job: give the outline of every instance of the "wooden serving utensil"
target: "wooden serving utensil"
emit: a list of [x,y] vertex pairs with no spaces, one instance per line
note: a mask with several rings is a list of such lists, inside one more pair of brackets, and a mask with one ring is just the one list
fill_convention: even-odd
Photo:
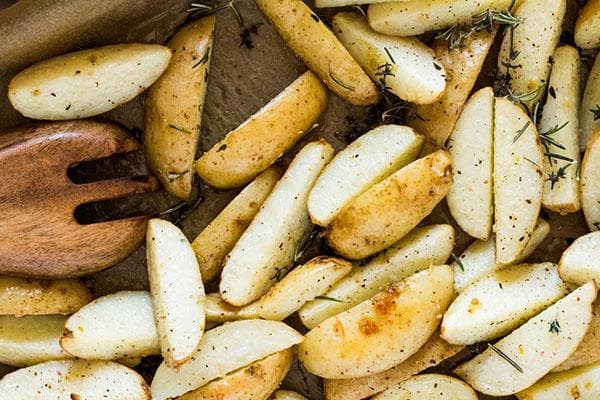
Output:
[[124,130],[116,125],[86,120],[42,124],[19,129],[0,136],[0,273],[19,276],[52,278],[81,276],[112,266],[126,257],[143,242],[148,217],[142,216],[119,220],[82,225],[77,222],[74,215],[75,209],[81,204],[124,197],[158,190],[158,180],[150,176],[113,179],[81,184],[74,183],[67,176],[68,169],[79,163],[137,150],[141,146]]

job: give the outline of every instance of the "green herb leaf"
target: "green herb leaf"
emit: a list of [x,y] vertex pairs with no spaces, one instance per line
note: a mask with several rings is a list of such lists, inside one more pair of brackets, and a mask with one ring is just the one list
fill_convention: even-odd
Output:
[[524,373],[522,369],[518,364],[502,351],[492,344],[488,342],[487,346],[491,349],[498,355],[502,358],[520,373]]
[[325,296],[316,296],[315,299],[326,300],[340,303],[344,303],[345,302],[341,300],[336,298]]
[[182,128],[172,124],[168,124],[167,126],[172,129],[188,134],[192,134],[192,132],[184,128]]
[[356,89],[350,85],[346,84],[336,77],[331,69],[331,65],[329,65],[329,74],[332,80],[337,84],[347,90],[353,91]]
[[552,333],[559,334],[561,330],[561,328],[558,320],[554,320],[550,322],[549,332]]
[[454,260],[463,272],[465,271],[465,269],[464,265],[461,260],[459,256],[458,258],[453,251],[451,254]]
[[531,123],[530,121],[527,121],[523,127],[517,131],[515,137],[514,137],[512,142],[513,144],[517,142],[520,138],[527,130]]

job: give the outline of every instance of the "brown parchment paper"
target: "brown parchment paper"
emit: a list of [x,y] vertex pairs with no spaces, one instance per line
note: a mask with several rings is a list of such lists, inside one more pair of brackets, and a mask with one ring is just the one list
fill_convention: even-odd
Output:
[[[34,62],[75,49],[120,42],[164,42],[187,17],[188,0],[20,0],[14,5],[0,12],[0,131],[27,122],[11,108],[6,97],[6,84],[15,73]],[[210,147],[265,104],[296,78],[306,68],[285,45],[257,8],[253,0],[238,0],[237,4],[244,21],[244,27],[240,26],[232,13],[227,10],[217,13],[217,27],[203,121],[199,154]],[[121,263],[86,279],[97,296],[125,289],[147,289],[145,250],[143,246]],[[359,119],[367,110],[349,105],[332,94],[327,110],[314,130],[297,145],[296,150],[309,140],[324,137],[339,149],[345,145],[344,135],[351,130],[350,119]],[[588,231],[580,213],[564,217],[543,212],[553,227],[548,238],[532,256],[531,261],[558,261],[561,253],[575,238]],[[191,241],[228,202],[237,191],[219,191],[200,184],[200,191],[204,201],[180,224]],[[133,130],[143,130],[143,95],[106,114],[102,117],[119,123]],[[320,380],[302,371],[297,364],[283,385],[303,393],[312,399],[322,399]],[[162,192],[154,195],[124,203],[120,207],[135,207],[145,210],[164,209],[179,202]],[[472,240],[458,229],[443,203],[423,223],[452,223],[458,231],[456,253],[460,253]],[[143,156],[138,156],[116,162],[112,167],[145,172]],[[241,32],[254,24],[258,24],[258,33],[250,36],[254,47],[249,49],[241,45]],[[496,50],[491,53],[478,86],[489,84],[489,73],[496,59]],[[572,26],[578,5],[577,0],[571,0],[568,26]],[[157,360],[151,360],[146,371],[146,378]],[[11,368],[0,365],[0,376]],[[7,4],[11,0],[0,0],[0,9]],[[292,152],[284,157],[284,163],[290,159]]]

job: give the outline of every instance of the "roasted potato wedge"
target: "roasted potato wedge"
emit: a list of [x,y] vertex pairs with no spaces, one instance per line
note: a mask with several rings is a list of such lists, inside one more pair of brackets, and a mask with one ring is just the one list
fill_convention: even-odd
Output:
[[381,125],[362,135],[337,154],[320,175],[310,193],[308,200],[308,208],[311,219],[314,223],[323,226],[328,226],[344,207],[375,184],[386,178],[400,168],[413,161],[417,156],[423,143],[423,137],[410,128],[396,125]]
[[194,251],[184,234],[174,225],[166,220],[152,219],[148,222],[146,246],[149,282],[157,331],[162,354],[165,361],[169,366],[175,367],[186,361],[196,350],[205,327],[205,293],[197,260]]
[[424,399],[431,399],[436,398],[452,400],[477,400],[478,396],[470,386],[458,379],[449,376],[438,374],[425,374],[412,377],[391,387],[385,391],[373,397],[372,400],[401,400]]
[[368,9],[368,18],[369,24],[374,30],[385,34],[399,36],[416,36],[427,32],[446,28],[452,25],[470,23],[474,15],[490,10],[504,10],[512,4],[510,0],[453,1],[449,4],[448,0],[433,0],[427,1],[413,0],[386,3],[370,5]]
[[270,398],[270,400],[308,400],[303,396],[295,392],[287,390],[276,390]]
[[91,292],[81,281],[73,279],[55,280],[40,280],[17,278],[2,276],[0,280],[0,315],[13,315],[17,316],[32,315],[69,314],[73,313],[92,300]]
[[235,321],[243,319],[258,319],[257,309],[253,306],[254,303],[241,307],[231,305],[222,299],[219,293],[211,293],[206,295],[205,311],[206,313],[206,320],[212,322],[224,322]]
[[579,109],[580,138],[579,144],[581,153],[585,151],[591,139],[600,128],[600,116],[600,104],[600,57],[596,56],[595,60],[586,82]]
[[167,45],[174,54],[166,70],[150,89],[145,101],[144,145],[146,158],[151,169],[160,180],[167,192],[186,201],[191,195],[193,179],[193,166],[200,134],[200,126],[206,91],[215,21],[215,16],[208,16],[187,24],[174,35]]
[[589,229],[593,231],[600,230],[600,129],[591,139],[583,159],[580,175],[580,184],[582,207],[584,215],[588,225]]
[[567,359],[575,350],[583,338],[590,324],[592,313],[592,304],[596,297],[596,285],[591,282],[576,290],[542,312],[471,360],[459,366],[453,371],[479,392],[493,396],[503,396],[517,393],[531,386],[555,367]]
[[228,323],[207,331],[203,336],[199,347],[190,360],[177,368],[170,368],[163,362],[157,370],[152,382],[152,400],[164,400],[179,396],[203,386],[207,383],[277,352],[287,349],[303,340],[303,336],[282,322],[262,320],[249,320]]
[[180,400],[267,400],[272,393],[278,388],[290,369],[293,358],[293,353],[292,349],[287,349],[272,354],[260,360],[254,362],[221,378],[215,380],[200,388],[185,394],[176,399]]
[[600,1],[596,0],[589,0],[580,12],[575,25],[574,38],[577,47],[584,49],[591,49],[600,47]]
[[336,252],[346,258],[354,260],[366,258],[392,245],[408,233],[431,212],[436,205],[445,197],[452,183],[452,161],[447,151],[441,150],[411,163],[372,187],[354,200],[336,217],[328,228],[326,236],[329,244]]
[[231,251],[266,199],[281,176],[279,170],[275,167],[269,167],[244,188],[211,222],[192,242],[192,246],[197,258],[202,278],[205,283],[211,281],[220,274],[226,255]]
[[299,312],[299,316],[302,322],[307,328],[312,329],[326,319],[344,311],[370,298],[376,294],[383,288],[431,266],[444,264],[451,254],[454,245],[455,237],[454,229],[449,225],[433,225],[417,228],[390,248],[363,266],[355,267],[352,272],[337,283],[322,298],[313,300],[302,307]]
[[47,361],[73,358],[61,348],[59,343],[67,317],[55,315],[31,316],[18,318],[10,316],[0,316],[0,363],[18,367],[23,367]]
[[444,315],[440,330],[442,338],[452,344],[467,345],[488,341],[505,335],[568,293],[568,287],[559,277],[556,265],[551,263],[525,264],[507,267],[493,273],[479,280],[468,287],[454,300]]
[[65,324],[64,333],[60,341],[60,346],[71,355],[81,358],[99,360],[113,360],[130,357],[139,357],[160,354],[160,346],[152,306],[150,293],[143,291],[123,291],[98,298],[90,303],[68,318]]
[[309,232],[312,226],[308,217],[307,200],[310,191],[321,171],[333,156],[334,150],[332,146],[323,141],[309,143],[297,154],[284,175],[275,187],[249,226],[226,258],[220,281],[220,293],[224,300],[233,305],[242,306],[250,303],[266,293],[275,282],[275,278],[283,276],[285,271],[293,263],[298,245]]
[[432,47],[439,62],[445,69],[447,82],[445,91],[441,98],[432,104],[424,105],[415,105],[408,119],[407,124],[426,136],[426,141],[421,154],[426,155],[444,146],[455,125],[479,75],[485,60],[495,37],[496,31],[490,32],[484,30],[466,38],[463,46],[450,48],[446,40],[438,39],[434,41]]
[[492,188],[493,154],[494,108],[494,94],[492,88],[486,87],[475,93],[466,104],[455,126],[450,139],[448,149],[453,161],[453,184],[448,193],[447,201],[450,212],[460,227],[471,236],[485,241],[491,234],[493,215],[493,197]]
[[313,125],[327,105],[327,91],[319,79],[309,71],[303,74],[260,110],[201,156],[194,164],[196,172],[204,181],[213,186],[222,189],[232,188],[244,185],[271,165],[295,144]]
[[[443,66],[439,64],[435,58],[434,52],[417,38],[405,38],[388,36],[372,30],[363,16],[357,13],[342,12],[335,15],[332,20],[333,30],[336,35],[356,60],[372,79],[400,98],[416,104],[428,104],[432,103],[441,97],[446,87],[446,72]],[[386,76],[382,77],[383,68],[385,68]]]
[[522,253],[530,239],[537,222],[541,207],[544,180],[542,171],[543,153],[536,128],[522,108],[512,103],[507,98],[497,98],[495,104],[494,151],[494,209],[496,248],[496,259],[498,264],[505,265],[513,263]]
[[256,2],[262,11],[286,43],[307,66],[336,94],[352,104],[364,106],[376,103],[379,98],[379,93],[375,85],[368,76],[322,20],[301,0],[257,0]]
[[600,232],[596,231],[582,236],[575,240],[563,253],[559,263],[559,271],[561,278],[568,282],[580,285],[584,284],[591,280],[595,280],[596,282],[600,282]]
[[387,370],[380,373],[358,378],[334,380],[324,380],[325,397],[329,400],[360,400],[366,398],[383,391],[395,384],[399,383],[428,368],[435,366],[458,353],[464,347],[449,344],[442,340],[436,332],[415,354],[399,364]]
[[558,372],[594,363],[600,361],[600,302],[596,301],[593,306],[592,313],[592,319],[589,327],[583,339],[577,348],[568,359],[553,369],[552,372]]
[[[377,3],[388,2],[391,0],[315,0],[315,7],[319,8],[332,7],[341,7],[355,5],[372,4]],[[402,1],[408,1],[406,0],[399,0]]]
[[47,361],[31,367],[20,369],[5,376],[0,381],[0,400],[23,400],[44,399],[77,400],[92,399],[115,400],[151,400],[150,390],[144,380],[136,371],[115,362],[78,360]]
[[579,121],[578,116],[580,93],[580,63],[579,54],[576,48],[569,46],[561,46],[554,52],[549,84],[549,93],[539,125],[540,135],[549,136],[561,147],[548,145],[548,152],[555,153],[565,158],[544,157],[544,168],[546,176],[542,204],[544,208],[563,214],[575,212],[581,208],[579,185],[577,173],[580,164],[579,141]]
[[324,321],[307,333],[298,350],[298,357],[308,371],[316,375],[329,379],[353,378],[382,372],[405,360],[417,351],[436,330],[440,322],[439,315],[444,312],[454,296],[452,269],[448,266],[437,266],[420,272],[400,282],[393,284],[370,299],[344,312]]
[[28,118],[47,120],[64,120],[91,117],[108,111],[131,100],[155,82],[167,67],[171,58],[171,51],[166,47],[153,44],[133,44],[114,45],[78,51],[55,57],[30,66],[15,76],[9,84],[8,97],[14,108]]

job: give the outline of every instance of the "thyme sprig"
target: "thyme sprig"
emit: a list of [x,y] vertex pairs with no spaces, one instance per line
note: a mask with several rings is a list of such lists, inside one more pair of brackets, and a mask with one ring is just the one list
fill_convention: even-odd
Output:
[[488,347],[491,349],[508,363],[519,372],[521,373],[525,372],[523,370],[518,364],[502,351],[491,343],[487,343]]
[[551,321],[550,323],[549,332],[552,333],[559,334],[561,330],[561,327],[559,321],[555,319],[556,320]]
[[551,190],[553,190],[555,185],[562,179],[566,178],[566,170],[573,164],[569,163],[560,167],[558,170],[549,172],[547,175],[548,176],[546,180],[546,181],[550,182],[551,188]]

